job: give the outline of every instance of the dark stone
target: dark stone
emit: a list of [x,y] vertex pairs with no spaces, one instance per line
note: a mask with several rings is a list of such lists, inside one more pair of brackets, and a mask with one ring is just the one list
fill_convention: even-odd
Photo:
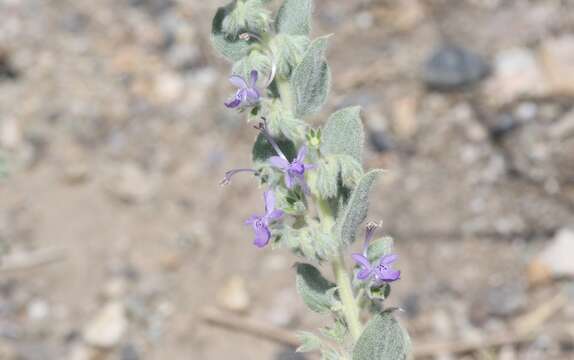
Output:
[[140,8],[148,12],[152,16],[159,16],[163,14],[167,11],[171,9],[176,3],[172,0],[128,0],[129,5],[134,6],[132,7]]
[[415,318],[420,312],[420,297],[418,294],[414,293],[410,293],[404,299],[401,308],[403,308],[409,318]]
[[138,360],[141,358],[140,357],[137,350],[134,345],[130,344],[126,344],[121,347],[120,352],[120,359],[123,360]]
[[5,80],[15,80],[21,75],[13,65],[9,57],[8,53],[4,52],[0,50],[0,81]]
[[489,133],[492,140],[496,141],[500,141],[511,133],[519,127],[520,123],[514,119],[514,117],[509,114],[503,114],[497,118],[497,120],[489,129]]
[[455,91],[476,84],[490,73],[490,66],[481,56],[461,47],[449,45],[438,47],[426,61],[423,66],[422,76],[425,83],[430,89],[440,91]]
[[274,359],[277,360],[306,360],[306,358],[303,354],[299,353],[296,352],[295,349],[291,348],[285,348],[281,350],[280,350],[277,355],[275,355]]
[[376,131],[370,131],[369,136],[369,140],[374,150],[379,153],[384,153],[390,151],[394,148],[394,143],[387,131],[381,130]]

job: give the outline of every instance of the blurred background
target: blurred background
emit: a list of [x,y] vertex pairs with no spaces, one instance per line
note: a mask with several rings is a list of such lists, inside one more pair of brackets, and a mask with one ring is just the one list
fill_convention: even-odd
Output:
[[[0,359],[50,360],[227,359],[252,360],[314,359],[295,354],[283,341],[273,341],[249,333],[242,324],[251,321],[288,335],[298,329],[313,330],[328,320],[308,312],[296,293],[291,265],[297,259],[286,251],[258,250],[251,245],[251,231],[241,223],[261,206],[261,192],[249,177],[239,177],[228,187],[217,186],[226,169],[248,165],[255,132],[240,115],[222,106],[234,90],[228,83],[229,66],[215,55],[209,44],[210,18],[224,0],[0,0],[0,300]],[[371,200],[370,220],[384,220],[384,230],[395,238],[403,279],[395,284],[389,305],[405,309],[400,317],[411,333],[418,359],[574,359],[574,223],[574,1],[568,0],[316,0],[314,35],[336,33],[328,51],[335,84],[326,110],[314,120],[319,124],[331,110],[360,103],[369,137],[366,165],[388,169]],[[207,306],[239,324],[239,329],[211,325],[204,320]]]

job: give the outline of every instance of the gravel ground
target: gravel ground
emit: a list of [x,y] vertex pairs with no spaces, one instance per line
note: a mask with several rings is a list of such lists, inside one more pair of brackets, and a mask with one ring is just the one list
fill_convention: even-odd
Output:
[[[209,43],[210,18],[219,1],[181,0],[7,0],[0,2],[0,148],[0,174],[7,173],[0,182],[0,358],[33,360],[166,359],[302,359],[281,345],[245,334],[210,326],[201,321],[202,308],[214,305],[283,329],[312,329],[325,320],[309,314],[295,292],[291,265],[295,257],[283,251],[254,250],[242,222],[260,203],[260,191],[245,177],[222,189],[217,185],[225,170],[248,163],[254,132],[239,116],[221,106],[232,90],[227,82],[228,66],[214,55]],[[574,214],[574,2],[563,0],[363,0],[350,2],[317,0],[315,34],[336,33],[328,54],[334,74],[334,89],[326,110],[315,119],[318,123],[335,108],[360,103],[369,133],[368,166],[388,169],[371,202],[371,218],[383,220],[386,231],[396,239],[403,279],[393,288],[392,305],[404,307],[403,319],[420,349],[430,343],[463,344],[467,341],[485,341],[499,333],[517,335],[523,329],[535,334],[529,340],[463,354],[449,354],[451,347],[430,357],[438,359],[570,359],[574,357],[574,297],[572,257]]]

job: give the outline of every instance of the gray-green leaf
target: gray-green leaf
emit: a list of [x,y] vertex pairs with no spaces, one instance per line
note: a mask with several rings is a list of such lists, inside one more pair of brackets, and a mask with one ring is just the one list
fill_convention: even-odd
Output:
[[330,116],[323,130],[322,135],[321,151],[325,154],[343,154],[351,156],[357,160],[360,165],[362,162],[362,157],[364,142],[364,132],[362,122],[360,116],[360,107],[356,106],[343,109],[336,112]]
[[312,265],[304,263],[296,263],[296,286],[298,291],[306,305],[312,310],[319,313],[323,313],[329,311],[333,302],[333,296],[328,293],[328,290],[335,286],[335,285],[323,277],[318,269]]
[[268,129],[272,136],[277,137],[283,136],[292,141],[299,143],[303,141],[305,135],[306,125],[304,122],[296,118],[290,110],[285,108],[284,104],[279,99],[264,99],[262,102],[262,110],[263,116],[265,116],[267,120]]
[[409,356],[411,345],[410,338],[406,332],[390,311],[377,315],[370,321],[358,340],[353,351],[353,360],[406,360]]
[[305,36],[296,35],[278,34],[272,38],[269,45],[275,58],[277,69],[277,76],[288,78],[295,66],[301,62],[306,51],[309,46],[310,42],[309,38]]
[[233,2],[232,4],[218,8],[212,22],[211,39],[213,46],[220,55],[233,62],[238,61],[248,54],[250,47],[249,42],[236,38],[231,38],[224,33],[223,28],[223,21],[233,9]]
[[258,50],[252,50],[248,55],[244,57],[240,60],[235,63],[232,68],[232,73],[240,76],[246,79],[250,79],[250,75],[252,70],[256,70],[258,73],[258,83],[259,89],[265,83],[267,79],[271,72],[272,66],[270,56]]
[[296,352],[308,352],[316,350],[321,347],[321,341],[319,337],[314,334],[310,332],[304,331],[300,331],[296,334],[301,344],[296,350]]
[[337,222],[337,230],[339,234],[341,244],[351,244],[354,240],[357,229],[361,223],[365,220],[368,210],[368,201],[371,188],[376,178],[384,171],[377,169],[370,171],[361,177],[358,184],[354,189],[348,202],[343,212]]
[[295,97],[295,115],[300,118],[316,113],[326,101],[328,95],[331,82],[331,76],[330,69],[325,59],[325,53],[327,46],[328,36],[324,36],[313,41],[302,60],[293,71],[291,79],[291,84]]
[[229,39],[235,39],[244,32],[256,34],[261,34],[269,30],[271,21],[271,13],[264,5],[266,1],[260,0],[234,0],[229,6],[229,10],[222,22],[222,30],[225,36]]
[[276,29],[278,33],[283,33],[293,35],[309,35],[311,28],[311,17],[313,9],[313,4],[312,0],[285,0],[278,12],[276,23]]
[[367,250],[368,257],[370,261],[374,261],[379,258],[383,256],[388,255],[392,253],[393,245],[394,240],[390,237],[386,236],[372,241]]

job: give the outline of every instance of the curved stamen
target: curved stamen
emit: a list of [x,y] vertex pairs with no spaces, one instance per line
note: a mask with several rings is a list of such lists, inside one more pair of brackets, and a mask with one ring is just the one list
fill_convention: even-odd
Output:
[[226,172],[223,179],[220,181],[219,185],[222,186],[228,185],[231,181],[231,178],[238,173],[243,172],[250,172],[257,173],[257,171],[253,169],[245,168],[241,168],[239,169],[234,169]]
[[262,134],[272,146],[278,155],[282,158],[288,161],[287,158],[267,130],[266,122],[266,118],[262,117],[263,121],[259,123],[259,124],[253,127],[258,130],[262,133]]

